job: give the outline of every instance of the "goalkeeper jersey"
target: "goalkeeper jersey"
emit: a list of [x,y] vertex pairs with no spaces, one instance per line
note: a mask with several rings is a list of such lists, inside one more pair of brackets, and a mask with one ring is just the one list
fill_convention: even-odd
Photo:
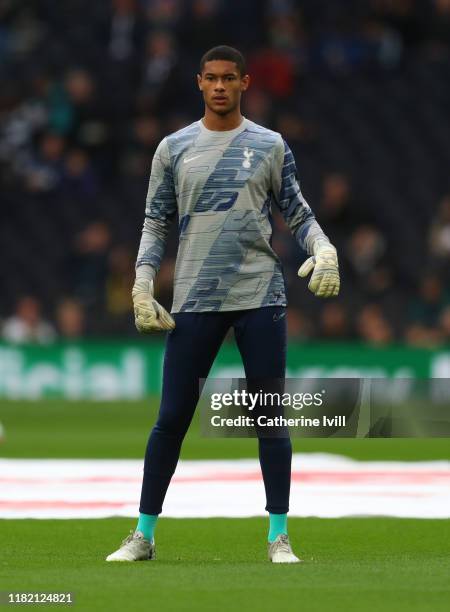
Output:
[[281,263],[271,246],[272,229],[271,216],[272,206],[278,207],[300,247],[311,255],[313,242],[318,239],[328,241],[303,197],[299,186],[296,167],[292,153],[280,134],[244,118],[239,127],[228,131],[211,131],[200,120],[163,139],[156,150],[153,160],[146,203],[145,221],[136,266],[150,266],[153,277],[159,269],[169,228],[178,214],[179,243],[174,278],[174,297],[171,312],[231,311],[287,304]]

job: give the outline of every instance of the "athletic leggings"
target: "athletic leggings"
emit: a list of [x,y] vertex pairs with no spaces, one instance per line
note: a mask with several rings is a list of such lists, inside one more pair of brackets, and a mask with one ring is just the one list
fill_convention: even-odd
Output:
[[[163,374],[162,396],[158,419],[149,437],[145,456],[143,482],[139,512],[154,515],[161,513],[164,499],[179,458],[182,442],[192,419],[199,397],[199,379],[206,379],[214,360],[229,329],[233,327],[238,348],[241,355],[247,380],[280,379],[284,380],[286,359],[286,311],[284,307],[275,306],[248,310],[228,312],[180,313],[173,314],[177,327],[167,335]],[[288,513],[290,487],[292,450],[289,437],[259,437],[259,457],[266,494],[266,510],[272,513]]]

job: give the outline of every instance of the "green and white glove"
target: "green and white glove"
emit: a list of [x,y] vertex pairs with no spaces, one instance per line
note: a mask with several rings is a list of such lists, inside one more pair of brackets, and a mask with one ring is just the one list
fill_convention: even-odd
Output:
[[163,331],[175,329],[175,322],[171,316],[154,298],[153,281],[145,278],[136,278],[132,291],[135,317],[135,324],[138,331],[142,333],[150,333],[154,331]]
[[306,260],[297,272],[300,277],[306,277],[312,270],[313,272],[309,282],[308,287],[316,296],[325,298],[337,296],[339,292],[340,284],[339,269],[337,255],[335,247],[327,242],[319,242],[317,246],[314,246],[314,255]]

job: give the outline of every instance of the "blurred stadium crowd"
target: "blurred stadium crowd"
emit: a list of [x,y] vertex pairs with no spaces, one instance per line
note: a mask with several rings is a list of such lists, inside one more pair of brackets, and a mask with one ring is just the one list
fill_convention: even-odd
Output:
[[[288,285],[290,334],[292,338],[332,340],[358,339],[375,345],[401,341],[425,347],[450,342],[450,0],[96,0],[29,0],[2,0],[0,7],[0,231],[1,335],[6,340],[47,342],[91,336],[135,335],[130,296],[152,155],[161,137],[201,117],[202,102],[194,81],[202,52],[218,44],[234,44],[246,54],[253,82],[244,102],[244,115],[282,133],[294,151],[304,194],[339,252],[342,274],[341,297],[320,303],[295,274],[303,258],[279,216],[275,215],[274,247],[283,261]],[[169,307],[177,233],[174,227],[157,283],[158,298]]]

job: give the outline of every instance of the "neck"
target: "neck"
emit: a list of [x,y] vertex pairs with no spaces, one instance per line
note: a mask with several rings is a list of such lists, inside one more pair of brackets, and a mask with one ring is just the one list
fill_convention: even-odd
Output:
[[207,107],[205,107],[205,114],[202,120],[205,127],[210,130],[217,131],[226,131],[235,129],[240,125],[243,119],[239,108],[225,115],[220,115],[212,111]]

